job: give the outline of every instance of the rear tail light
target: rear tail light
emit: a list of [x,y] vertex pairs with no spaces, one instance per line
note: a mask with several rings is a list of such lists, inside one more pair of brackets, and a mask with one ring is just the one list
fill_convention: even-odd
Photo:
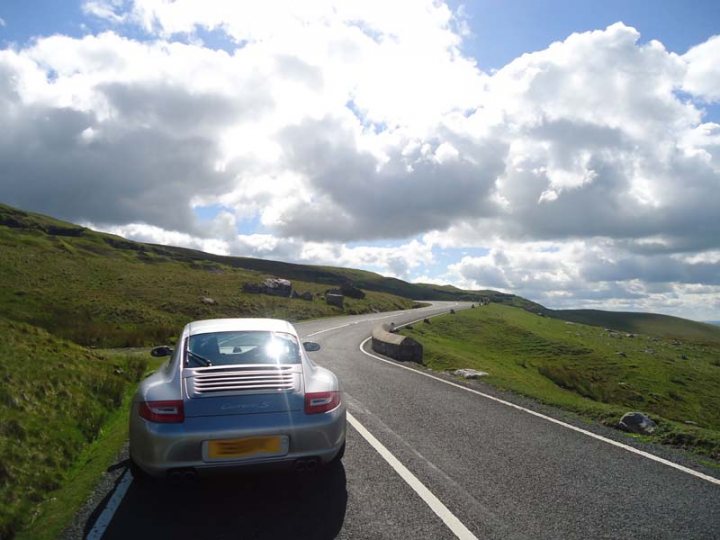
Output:
[[151,422],[160,423],[182,423],[184,420],[184,409],[182,400],[175,400],[171,401],[153,401],[141,402],[139,408],[139,415],[143,418]]
[[305,414],[312,414],[323,413],[334,409],[339,406],[341,401],[340,396],[340,392],[336,391],[331,391],[327,392],[323,392],[305,393]]

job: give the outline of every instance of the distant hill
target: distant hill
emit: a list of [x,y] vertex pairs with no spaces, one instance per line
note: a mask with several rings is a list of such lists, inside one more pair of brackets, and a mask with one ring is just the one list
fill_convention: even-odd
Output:
[[[99,232],[50,217],[0,204],[0,312],[10,319],[31,324],[83,345],[122,347],[162,342],[172,337],[185,322],[199,318],[257,316],[270,316],[296,320],[325,316],[410,308],[419,300],[491,301],[511,305],[533,305],[528,300],[494,291],[464,291],[455,287],[410,283],[363,270],[289,263],[244,257],[221,256],[186,248],[136,242],[114,235]],[[270,276],[292,280],[296,291],[312,293],[313,301],[250,294],[243,291],[244,284],[257,283]],[[325,290],[350,284],[367,292],[364,299],[346,298],[344,309],[328,306],[321,297]]]
[[[450,286],[438,286],[427,284],[414,284],[395,278],[387,277],[368,271],[336,267],[290,263],[264,259],[215,255],[187,248],[150,244],[142,244],[148,249],[152,249],[155,253],[180,261],[211,261],[230,266],[274,275],[286,279],[308,281],[336,286],[346,283],[350,283],[362,289],[392,294],[413,300],[446,300],[479,301],[482,297],[482,292],[466,291]],[[502,294],[492,291],[487,291],[492,294]]]
[[[0,313],[10,320],[27,323],[83,345],[102,347],[138,346],[166,342],[188,321],[201,318],[254,316],[268,316],[297,320],[326,316],[411,308],[415,303],[412,299],[380,291],[367,290],[364,299],[346,298],[344,309],[327,305],[322,298],[324,291],[348,281],[347,277],[322,268],[261,261],[216,256],[182,248],[149,245],[98,232],[66,222],[0,205]],[[292,279],[296,291],[311,293],[311,301],[243,292],[244,284],[260,282],[270,275]]]
[[720,343],[720,328],[711,324],[698,322],[672,316],[649,313],[625,312],[613,312],[597,310],[548,310],[544,313],[554,318],[577,323],[599,326],[626,332],[705,342]]
[[215,263],[272,275],[286,279],[306,281],[334,286],[349,282],[362,289],[392,294],[414,300],[458,300],[479,301],[486,295],[513,299],[513,295],[507,295],[493,291],[465,291],[452,286],[442,286],[427,284],[415,284],[367,271],[336,267],[289,263],[263,259],[217,255],[187,248],[136,242],[113,235],[98,232],[70,223],[39,214],[23,211],[0,203],[0,226],[23,233],[38,233],[71,243],[74,239],[83,239],[102,246],[106,255],[113,249],[142,255],[146,258],[158,257],[162,259],[186,263]]
[[[463,290],[453,286],[413,283],[367,271],[346,268],[289,263],[255,258],[222,256],[186,248],[136,242],[45,216],[0,204],[0,312],[12,319],[36,325],[81,344],[113,346],[136,345],[160,341],[172,336],[182,322],[203,317],[236,316],[274,316],[297,320],[343,313],[349,314],[411,307],[416,300],[440,300],[503,304],[553,318],[630,332],[720,342],[720,327],[664,315],[590,310],[552,310],[519,296],[491,290]],[[242,293],[242,284],[257,282],[269,276],[291,279],[298,290],[312,292],[316,300],[310,302]],[[350,284],[367,292],[366,300],[348,300],[344,310],[328,306],[318,298],[327,288]],[[202,298],[212,298],[216,304],[202,303]]]

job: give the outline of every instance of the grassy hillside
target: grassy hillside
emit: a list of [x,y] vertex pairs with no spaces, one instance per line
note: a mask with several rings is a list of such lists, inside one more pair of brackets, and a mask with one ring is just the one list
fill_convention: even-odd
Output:
[[[268,273],[241,268],[234,264],[236,259],[206,255],[187,255],[186,250],[141,244],[0,205],[0,309],[5,317],[37,326],[80,344],[109,347],[136,346],[162,342],[175,335],[185,322],[200,318],[254,316],[270,316],[296,320],[333,315],[381,311],[413,307],[413,300],[381,292],[368,291],[365,299],[346,299],[344,310],[328,305],[318,296],[312,301],[243,293],[242,284],[260,281],[269,275],[285,276],[282,263],[263,264]],[[340,279],[316,282],[299,279],[293,273],[294,289],[319,295],[329,287],[340,284]],[[316,277],[309,271],[296,274],[308,279]],[[208,297],[215,303],[206,303]]]
[[178,261],[210,261],[236,268],[261,272],[292,280],[298,280],[335,286],[344,283],[352,283],[359,288],[369,291],[381,292],[415,300],[456,300],[479,301],[482,296],[476,292],[466,291],[450,286],[438,286],[427,284],[412,284],[396,278],[385,277],[369,271],[346,268],[297,264],[270,260],[240,257],[231,257],[208,254],[197,250],[185,248],[148,244],[147,248]]
[[145,370],[147,362],[140,358],[104,355],[56,338],[44,331],[30,326],[0,318],[0,439],[0,538],[11,538],[23,521],[27,521],[33,507],[63,482],[67,470],[88,444],[95,439],[107,415],[119,406],[128,387],[136,381]]
[[[297,289],[320,293],[329,288],[349,282],[370,293],[365,301],[350,300],[344,313],[358,313],[412,306],[411,300],[451,300],[496,303],[516,307],[555,318],[629,332],[720,342],[720,332],[710,325],[663,315],[582,310],[551,310],[519,296],[490,290],[465,291],[449,285],[410,283],[363,270],[295,264],[259,259],[214,255],[191,249],[134,242],[115,236],[97,232],[49,217],[22,211],[0,204],[0,247],[5,255],[0,261],[0,305],[11,318],[33,323],[81,343],[112,346],[135,345],[172,334],[177,326],[192,318],[224,316],[276,316],[297,320],[341,313],[318,300],[309,304],[303,301],[248,295],[241,292],[242,283],[258,281],[270,275],[293,280]],[[209,306],[199,301],[204,295],[219,301],[217,305]]]
[[698,341],[705,341],[720,344],[720,329],[712,324],[697,322],[671,316],[648,313],[622,312],[612,312],[597,310],[548,310],[548,315],[562,320],[591,325],[600,326],[630,333],[639,333],[669,338],[688,339]]
[[493,304],[433,320],[431,325],[418,324],[411,330],[402,330],[425,345],[425,364],[438,371],[468,367],[487,371],[490,375],[483,380],[500,388],[511,390],[610,424],[615,424],[626,411],[639,410],[650,414],[659,424],[657,438],[664,442],[690,447],[719,459],[720,452],[720,344],[624,333],[542,317],[517,308]]

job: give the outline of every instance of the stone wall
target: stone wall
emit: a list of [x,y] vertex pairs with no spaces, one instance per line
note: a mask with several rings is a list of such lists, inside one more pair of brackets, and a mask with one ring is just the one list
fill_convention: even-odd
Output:
[[390,325],[382,325],[374,328],[372,335],[372,349],[376,352],[395,359],[403,361],[411,361],[422,364],[423,356],[423,346],[412,338],[396,334],[389,331],[391,329]]

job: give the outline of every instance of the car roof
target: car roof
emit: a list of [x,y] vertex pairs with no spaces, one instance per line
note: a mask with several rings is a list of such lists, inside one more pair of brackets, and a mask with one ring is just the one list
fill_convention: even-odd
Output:
[[216,332],[231,331],[261,331],[284,332],[297,335],[296,331],[290,323],[284,320],[264,318],[227,318],[223,319],[212,319],[196,321],[189,323],[186,328],[189,335],[193,335]]

